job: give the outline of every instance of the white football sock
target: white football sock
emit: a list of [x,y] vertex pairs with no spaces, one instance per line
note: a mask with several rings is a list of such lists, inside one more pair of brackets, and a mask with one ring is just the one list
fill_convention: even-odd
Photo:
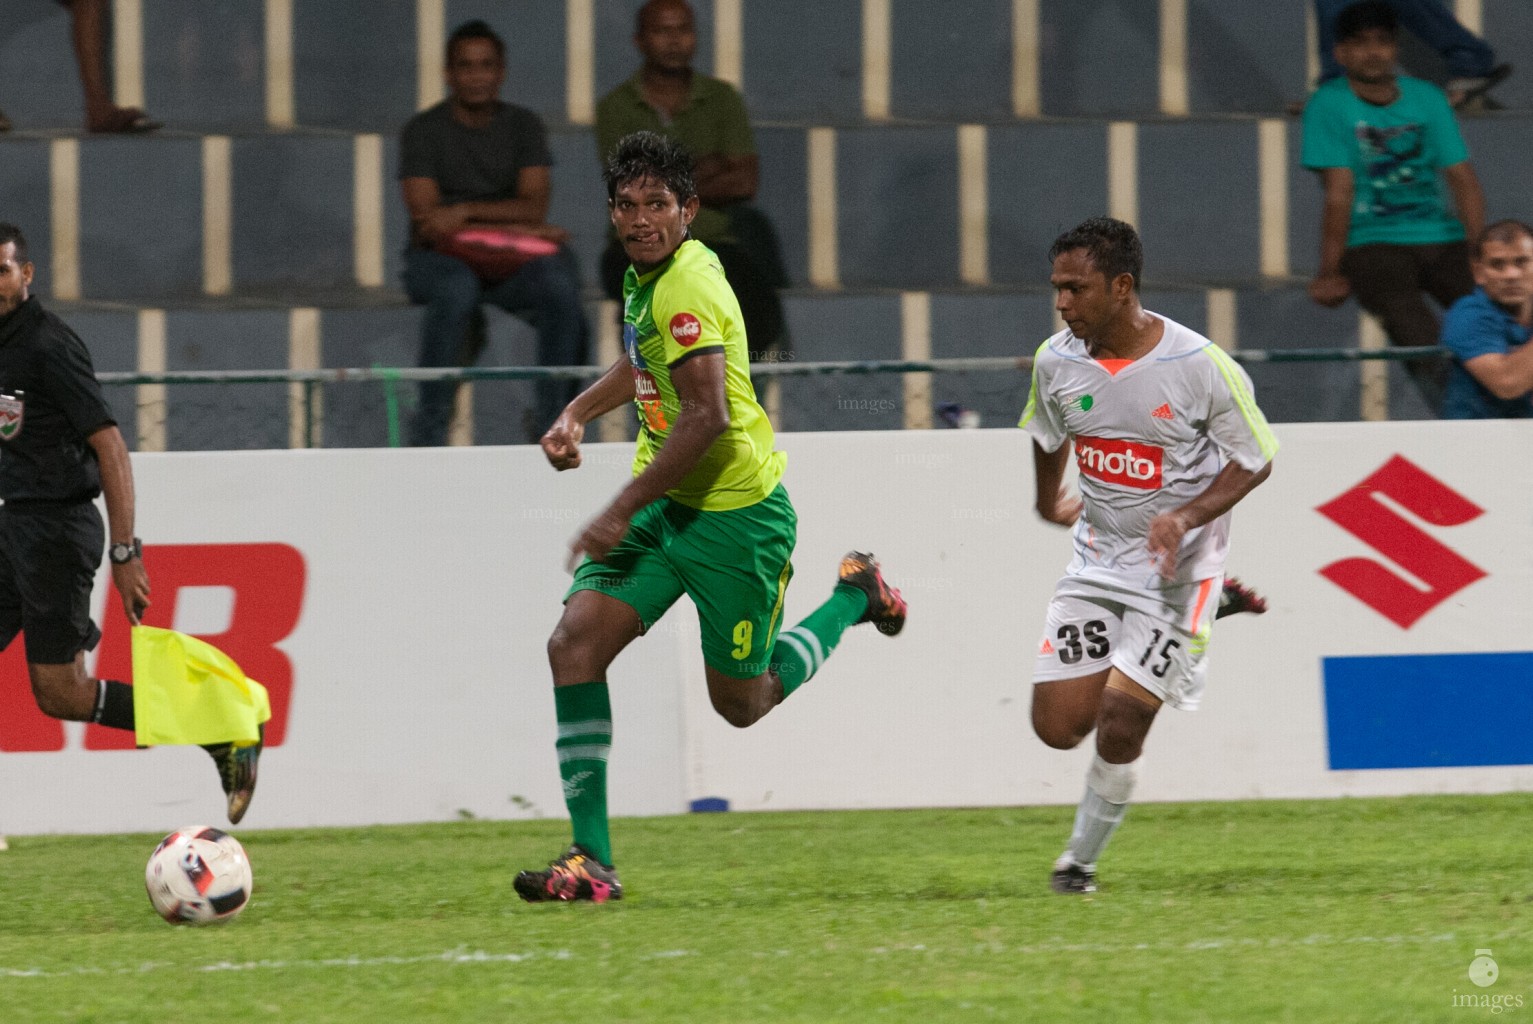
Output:
[[1104,761],[1098,753],[1094,758],[1087,774],[1087,787],[1078,808],[1069,846],[1056,868],[1068,867],[1067,861],[1093,871],[1097,859],[1123,818],[1137,778],[1135,763],[1113,764]]

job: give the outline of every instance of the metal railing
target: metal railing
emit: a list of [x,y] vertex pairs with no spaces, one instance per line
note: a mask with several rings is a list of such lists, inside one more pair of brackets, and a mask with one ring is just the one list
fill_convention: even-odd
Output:
[[[328,385],[374,383],[382,387],[391,446],[400,443],[400,385],[429,381],[502,381],[587,380],[601,376],[606,366],[427,368],[423,367],[374,367],[357,368],[138,372],[100,372],[97,377],[104,385],[154,387],[149,395],[140,392],[139,407],[166,402],[162,388],[179,385],[287,384],[290,389],[290,414],[295,418],[290,433],[294,447],[316,447],[320,423],[321,389]],[[751,364],[752,377],[765,379],[840,375],[963,373],[1016,373],[1030,368],[1031,356],[1013,357],[972,357],[908,360],[799,361],[790,358]],[[1386,362],[1449,356],[1448,349],[1434,346],[1375,349],[1293,349],[1237,350],[1228,353],[1239,363]]]

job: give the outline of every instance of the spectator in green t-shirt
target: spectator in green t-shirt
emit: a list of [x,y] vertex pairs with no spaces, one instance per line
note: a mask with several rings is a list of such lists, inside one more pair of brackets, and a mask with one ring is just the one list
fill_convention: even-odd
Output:
[[[1337,18],[1335,56],[1347,75],[1321,85],[1304,110],[1302,164],[1320,175],[1324,191],[1319,269],[1309,287],[1311,297],[1319,304],[1335,308],[1354,293],[1362,306],[1381,320],[1392,344],[1399,346],[1436,346],[1439,334],[1438,314],[1425,302],[1424,291],[1445,308],[1475,288],[1466,237],[1478,237],[1484,222],[1484,196],[1445,93],[1430,83],[1397,74],[1398,26],[1394,11],[1380,0],[1363,0],[1346,8]],[[1448,368],[1440,359],[1407,361],[1407,369],[1433,413],[1439,412]],[[1443,183],[1454,200],[1450,207]]]
[[[790,347],[778,289],[788,284],[774,228],[752,203],[757,191],[759,162],[742,95],[730,83],[695,72],[691,66],[697,41],[693,12],[686,0],[649,0],[638,10],[634,42],[644,62],[638,71],[601,100],[595,113],[599,157],[604,160],[622,137],[643,129],[669,136],[690,150],[695,162],[695,182],[701,205],[689,233],[716,253],[739,300],[746,325],[752,361],[759,361]],[[614,236],[602,256],[602,284],[608,297],[619,298],[628,258]]]

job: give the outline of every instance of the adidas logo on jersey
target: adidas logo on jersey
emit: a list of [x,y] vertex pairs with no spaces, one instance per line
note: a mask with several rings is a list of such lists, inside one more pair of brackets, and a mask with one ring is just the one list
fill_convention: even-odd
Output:
[[1174,419],[1174,414],[1168,402],[1160,405],[1151,412],[1152,418],[1156,418],[1168,420]]
[[1039,653],[1042,657],[1054,654],[1054,648],[1051,642],[1048,638],[1044,638],[1039,649]]

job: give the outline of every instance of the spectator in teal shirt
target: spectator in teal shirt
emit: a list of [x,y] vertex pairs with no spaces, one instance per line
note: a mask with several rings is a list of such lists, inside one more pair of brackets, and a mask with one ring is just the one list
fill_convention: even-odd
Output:
[[1443,411],[1444,418],[1533,418],[1533,325],[1533,226],[1514,220],[1505,220],[1489,226],[1480,237],[1474,267],[1477,290],[1452,305],[1444,321],[1442,343],[1452,351],[1455,361],[1450,375]]
[[[1478,237],[1483,225],[1484,198],[1447,98],[1437,86],[1397,74],[1398,26],[1393,10],[1381,0],[1365,0],[1347,7],[1337,19],[1335,55],[1347,76],[1322,84],[1304,108],[1302,164],[1320,175],[1324,192],[1319,269],[1308,290],[1316,303],[1335,308],[1354,293],[1362,306],[1380,319],[1392,345],[1435,347],[1439,334],[1438,318],[1422,293],[1430,294],[1443,309],[1474,290],[1467,238]],[[1416,359],[1405,365],[1432,412],[1440,410],[1448,369],[1439,359]]]

